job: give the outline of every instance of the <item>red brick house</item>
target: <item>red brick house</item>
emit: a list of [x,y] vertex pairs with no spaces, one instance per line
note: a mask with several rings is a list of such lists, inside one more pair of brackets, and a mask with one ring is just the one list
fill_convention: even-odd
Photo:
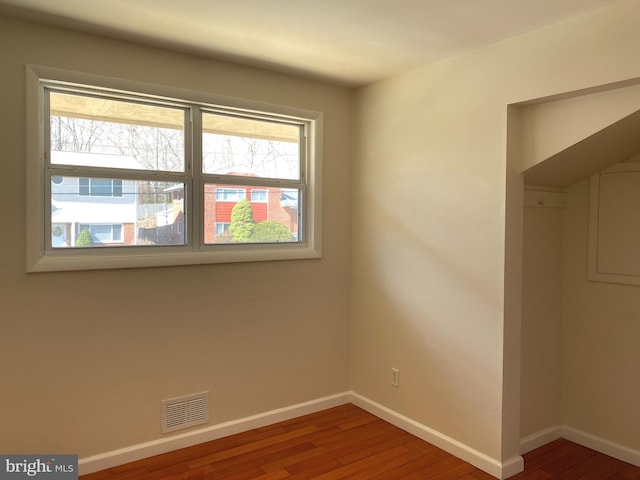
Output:
[[284,224],[295,237],[298,233],[298,191],[296,190],[257,186],[246,186],[206,184],[205,188],[204,223],[204,235],[205,243],[218,243],[222,240],[218,237],[222,235],[228,230],[231,223],[231,214],[234,206],[241,200],[246,199],[250,201],[255,222],[274,221]]

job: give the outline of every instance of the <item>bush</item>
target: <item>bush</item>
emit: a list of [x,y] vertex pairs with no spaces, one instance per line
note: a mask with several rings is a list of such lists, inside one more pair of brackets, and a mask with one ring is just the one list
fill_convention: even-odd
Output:
[[246,198],[240,201],[233,207],[231,215],[231,223],[229,229],[233,236],[233,240],[236,242],[248,242],[252,234],[255,227],[255,222],[253,218],[253,212],[250,203]]
[[81,231],[76,239],[75,246],[78,247],[88,247],[92,246],[94,242],[88,229],[83,229]]
[[294,236],[283,223],[272,221],[264,221],[256,224],[250,237],[249,241],[259,243],[286,242],[292,242],[296,240]]
[[[273,221],[265,221],[256,223],[253,217],[253,212],[249,200],[243,199],[233,207],[231,215],[231,222],[229,230],[234,242],[249,243],[247,242],[260,243],[293,242],[297,239],[294,236],[284,224]],[[230,234],[226,232],[216,237],[219,243],[225,243],[230,240],[228,236]]]

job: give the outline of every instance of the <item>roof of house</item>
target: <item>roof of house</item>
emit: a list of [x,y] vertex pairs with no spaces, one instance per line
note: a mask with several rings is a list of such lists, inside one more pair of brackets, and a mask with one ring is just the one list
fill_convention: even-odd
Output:
[[99,224],[110,224],[133,223],[137,222],[137,213],[135,203],[118,204],[98,203],[85,203],[73,201],[68,201],[64,202],[52,200],[52,223],[76,223]]
[[55,165],[65,165],[91,167],[116,168],[123,169],[145,169],[137,160],[130,156],[110,154],[100,153],[72,152],[62,151],[55,151],[51,150],[51,163]]

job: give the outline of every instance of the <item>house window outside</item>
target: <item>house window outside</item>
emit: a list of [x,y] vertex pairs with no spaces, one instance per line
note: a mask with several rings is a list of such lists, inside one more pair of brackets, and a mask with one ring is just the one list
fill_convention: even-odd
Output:
[[220,188],[216,188],[216,201],[224,201],[237,202],[245,198],[245,189],[229,188],[222,188],[218,187]]
[[[122,197],[122,179],[85,178],[79,178],[79,195],[84,196],[99,196]],[[54,179],[51,181],[55,183]]]
[[251,192],[251,202],[267,202],[267,190],[257,189],[253,189]]
[[[306,258],[320,257],[320,212],[321,113],[174,90],[165,88],[29,65],[28,70],[28,122],[36,128],[28,128],[28,182],[28,228],[40,234],[28,237],[27,271],[68,270]],[[250,202],[244,230],[234,224],[234,209],[242,208],[242,201]],[[89,232],[94,243],[77,248],[77,238],[84,228]],[[295,192],[295,201],[281,202],[284,191]],[[224,241],[217,242],[215,236],[224,233]],[[215,224],[213,238],[207,231]],[[40,249],[38,237],[44,241],[44,249]]]
[[221,235],[229,231],[229,228],[231,224],[226,222],[217,222],[216,225],[216,235]]
[[106,243],[123,242],[123,225],[119,224],[79,224],[78,233],[82,232],[82,230],[87,230],[91,236],[92,241],[96,243]]

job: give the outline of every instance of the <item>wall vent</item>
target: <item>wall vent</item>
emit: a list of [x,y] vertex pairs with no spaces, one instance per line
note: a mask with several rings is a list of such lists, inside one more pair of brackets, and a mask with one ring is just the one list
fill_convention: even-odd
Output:
[[166,433],[187,428],[209,422],[208,399],[208,391],[187,396],[169,399],[162,401],[162,433]]

